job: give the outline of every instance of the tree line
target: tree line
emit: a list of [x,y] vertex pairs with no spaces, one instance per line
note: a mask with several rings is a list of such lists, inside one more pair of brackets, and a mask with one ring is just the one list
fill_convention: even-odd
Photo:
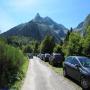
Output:
[[52,36],[48,36],[48,34],[41,43],[36,41],[34,42],[32,43],[34,44],[27,45],[25,46],[24,51],[26,52],[41,53],[50,53],[50,54],[54,52],[60,53],[65,56],[76,55],[81,56],[85,56],[90,57],[90,27],[89,25],[86,29],[85,27],[85,31],[83,35],[79,32],[78,31],[74,31],[72,28],[68,31],[66,36],[64,40],[65,41],[60,41],[60,43],[55,43],[55,41],[53,37]]

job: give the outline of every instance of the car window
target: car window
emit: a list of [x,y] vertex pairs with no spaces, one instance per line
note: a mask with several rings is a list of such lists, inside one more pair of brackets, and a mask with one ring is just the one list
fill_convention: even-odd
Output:
[[71,63],[72,59],[72,57],[68,57],[68,59],[67,57],[65,61]]
[[66,60],[66,62],[68,62],[74,65],[79,64],[79,63],[76,58],[72,57],[68,57]]
[[75,65],[78,64],[79,66],[79,63],[76,58],[73,58],[72,62],[71,60],[71,64]]

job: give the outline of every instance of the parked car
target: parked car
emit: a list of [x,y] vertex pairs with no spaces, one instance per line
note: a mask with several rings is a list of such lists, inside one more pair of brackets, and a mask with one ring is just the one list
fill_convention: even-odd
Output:
[[42,60],[44,60],[45,54],[40,53],[41,54],[39,54],[36,56]]
[[63,59],[62,55],[59,53],[53,53],[49,59],[49,63],[54,66],[58,66],[62,65]]
[[45,54],[41,54],[40,57],[41,60],[44,60],[45,56]]
[[40,54],[38,54],[37,57],[40,58]]
[[65,76],[69,76],[76,80],[78,80],[81,84],[81,86],[85,89],[89,88],[90,86],[90,59],[86,57],[78,56],[70,56],[66,58],[64,63],[63,64],[63,75]]
[[33,53],[27,53],[27,54],[29,58],[29,59],[33,58]]
[[49,53],[45,53],[44,61],[47,62],[45,61],[49,61],[50,55]]

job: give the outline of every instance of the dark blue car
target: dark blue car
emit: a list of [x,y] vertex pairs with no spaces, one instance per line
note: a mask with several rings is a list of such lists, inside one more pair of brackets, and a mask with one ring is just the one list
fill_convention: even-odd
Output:
[[89,88],[90,86],[90,59],[86,57],[80,56],[70,56],[66,58],[64,63],[63,64],[63,75],[65,76],[69,76],[76,80],[80,82],[82,87],[85,89]]

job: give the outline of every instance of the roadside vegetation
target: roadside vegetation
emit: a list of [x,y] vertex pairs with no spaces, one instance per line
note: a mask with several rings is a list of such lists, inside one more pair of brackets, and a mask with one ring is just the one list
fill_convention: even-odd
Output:
[[61,67],[56,67],[51,65],[47,62],[44,63],[53,70],[55,70],[53,71],[60,75],[63,75],[63,68]]
[[27,70],[28,64],[28,60],[27,56],[24,55],[21,50],[17,47],[16,48],[10,45],[8,45],[6,40],[5,39],[1,39],[0,37],[0,88],[1,90],[4,89],[14,89],[18,90],[20,88],[21,82],[23,79]]
[[65,56],[76,55],[80,56],[79,55],[81,56],[85,56],[90,57],[90,26],[87,26],[85,30],[85,34],[83,35],[82,35],[78,32],[73,31],[69,32],[71,31],[67,32],[70,34],[67,34],[66,38],[62,47],[63,51],[65,55]]
[[[26,39],[26,37],[19,38],[21,37],[15,36],[13,37],[8,39],[8,43],[9,45],[14,45],[12,46],[20,48],[24,53],[31,53],[35,54],[42,53],[48,53],[52,54],[53,52],[58,53],[59,53],[65,58],[67,56],[77,55],[90,57],[90,26],[88,25],[84,28],[85,30],[83,31],[85,31],[83,35],[79,32],[78,31],[74,31],[72,27],[70,30],[69,29],[66,36],[64,40],[62,42],[62,40],[58,43],[55,42],[55,38],[52,36],[47,35],[43,40],[44,41],[39,42],[34,40],[30,38],[31,39]],[[13,41],[13,44],[12,43]]]
[[[56,44],[54,40],[47,39],[52,37],[50,36],[46,36],[46,37],[41,43],[40,47],[39,48],[39,52],[44,53],[48,53],[52,54],[53,52],[56,53],[60,53],[64,58],[65,61],[65,57],[70,56],[76,56],[74,55],[79,56],[83,56],[90,57],[90,26],[87,26],[85,29],[85,34],[81,35],[81,33],[79,32],[74,31],[72,28],[69,30],[66,36],[64,41],[62,42],[61,40],[61,42],[57,44],[57,42]],[[48,63],[47,64],[48,66],[52,68],[55,72],[62,75],[63,74],[63,70],[62,67],[57,67],[53,66]]]

